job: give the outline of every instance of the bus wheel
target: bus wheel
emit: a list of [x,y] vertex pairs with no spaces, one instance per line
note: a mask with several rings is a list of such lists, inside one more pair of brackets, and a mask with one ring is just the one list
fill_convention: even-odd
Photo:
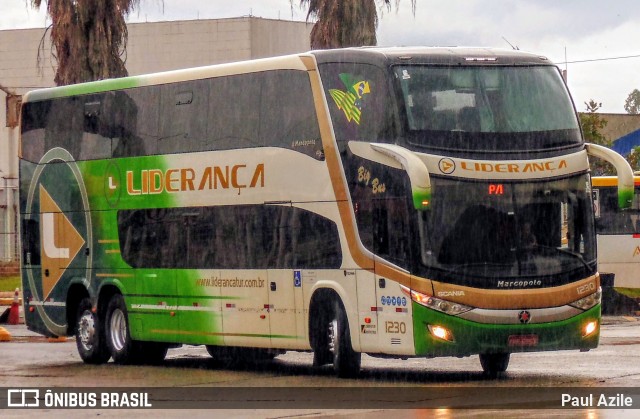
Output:
[[507,370],[510,358],[510,353],[497,353],[495,354],[479,354],[481,365],[485,374],[492,378],[495,378]]
[[122,364],[134,363],[134,347],[129,330],[126,306],[123,297],[119,294],[115,294],[109,302],[106,314],[106,338],[108,347],[115,363]]
[[337,376],[343,378],[355,377],[359,373],[361,362],[361,354],[354,351],[351,345],[350,331],[346,314],[342,304],[338,301],[334,301],[332,310],[325,323],[325,328],[327,348],[332,357],[333,368]]
[[80,301],[77,312],[76,337],[76,344],[80,356],[85,363],[92,364],[101,364],[107,361],[110,357],[109,349],[106,345],[103,327],[97,314],[92,311],[92,305],[89,298],[85,298]]

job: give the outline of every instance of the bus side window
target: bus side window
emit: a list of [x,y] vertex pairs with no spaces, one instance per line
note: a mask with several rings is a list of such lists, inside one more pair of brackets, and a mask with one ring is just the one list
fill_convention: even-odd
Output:
[[209,90],[210,84],[208,80],[197,80],[165,85],[161,87],[159,130],[159,136],[157,144],[159,154],[200,151],[207,149],[207,116],[209,104]]
[[208,80],[209,86],[208,111],[206,119],[208,125],[207,130],[207,150],[222,150],[253,147],[258,147],[264,144],[259,136],[260,116],[260,105],[262,93],[262,73],[252,73],[252,74],[221,77]]
[[79,150],[84,129],[84,117],[83,110],[84,104],[80,97],[68,97],[54,100],[47,118],[45,137],[45,150],[49,150],[56,147],[60,147],[68,151],[73,157],[77,159],[79,155]]
[[260,138],[264,138],[264,145],[292,149],[320,160],[324,158],[318,123],[308,74],[303,71],[286,70],[288,71],[273,71],[264,73],[262,95],[260,110]]

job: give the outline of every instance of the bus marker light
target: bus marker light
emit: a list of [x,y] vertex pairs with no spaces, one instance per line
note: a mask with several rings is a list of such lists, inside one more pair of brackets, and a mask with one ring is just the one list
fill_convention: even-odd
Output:
[[439,339],[447,341],[452,342],[454,341],[452,333],[447,329],[441,326],[437,325],[428,325],[428,329],[432,336],[433,336]]
[[590,335],[596,331],[598,326],[598,325],[597,321],[592,321],[588,323],[587,323],[583,330],[583,337],[586,337]]
[[170,314],[171,317],[174,317],[176,313],[173,311],[171,311]]
[[371,322],[371,318],[369,317],[365,317],[364,320],[365,324],[370,324]]
[[266,315],[262,314],[260,315],[260,319],[265,319],[266,317]]

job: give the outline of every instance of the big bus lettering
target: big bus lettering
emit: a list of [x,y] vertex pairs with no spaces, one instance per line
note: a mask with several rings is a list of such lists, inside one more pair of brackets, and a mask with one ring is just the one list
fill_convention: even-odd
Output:
[[265,183],[264,178],[264,164],[258,164],[254,172],[251,182],[249,186],[250,188],[254,188],[257,187],[259,181],[260,183],[260,187],[264,187]]
[[239,191],[246,188],[265,187],[265,173],[264,162],[256,165],[248,184],[245,182],[249,179],[246,164],[220,167],[220,166],[205,167],[198,179],[198,174],[194,168],[169,169],[164,172],[158,169],[141,170],[138,178],[133,171],[126,171],[127,187],[127,194],[132,195],[143,195],[158,194],[163,192],[172,193],[196,191],[195,185],[198,184],[197,191],[206,189],[212,190],[233,188]]
[[231,180],[232,186],[236,189],[238,189],[238,195],[240,195],[242,189],[247,187],[246,184],[242,184],[238,183],[238,170],[242,168],[246,168],[246,165],[234,165],[231,171]]
[[190,168],[185,169],[181,169],[181,190],[186,191],[195,191],[194,187],[195,171]]
[[198,188],[198,190],[211,189],[218,189],[218,185],[220,184],[222,188],[229,188],[229,166],[224,167],[225,172],[223,173],[221,167],[215,166],[217,167],[206,167],[201,178]]
[[460,164],[461,169],[466,171],[490,173],[515,173],[550,172],[568,167],[568,163],[565,159],[558,161],[553,161],[535,162],[527,163],[523,165],[518,163],[497,163],[475,162],[462,161]]
[[170,193],[180,192],[180,188],[172,186],[176,183],[179,183],[179,178],[173,176],[174,174],[178,174],[180,172],[179,169],[168,169],[165,175],[166,187],[167,192]]

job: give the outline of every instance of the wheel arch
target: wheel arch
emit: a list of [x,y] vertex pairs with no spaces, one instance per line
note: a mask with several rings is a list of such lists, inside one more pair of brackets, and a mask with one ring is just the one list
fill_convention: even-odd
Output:
[[76,334],[77,320],[77,312],[81,301],[85,298],[90,298],[90,294],[86,287],[81,283],[72,283],[67,290],[66,305],[67,333],[70,336]]
[[99,317],[100,319],[104,320],[109,302],[114,295],[118,294],[123,295],[121,288],[116,285],[117,284],[109,283],[102,286],[99,291],[97,305]]
[[334,301],[338,302],[342,307],[346,316],[349,327],[352,348],[356,351],[360,351],[360,344],[357,323],[357,304],[355,305],[356,309],[354,314],[353,310],[348,310],[345,301],[349,302],[350,300],[344,296],[344,294],[332,287],[326,286],[317,286],[310,297],[307,323],[309,332],[309,342],[312,349],[315,349],[321,329],[322,320],[330,311],[326,309]]

